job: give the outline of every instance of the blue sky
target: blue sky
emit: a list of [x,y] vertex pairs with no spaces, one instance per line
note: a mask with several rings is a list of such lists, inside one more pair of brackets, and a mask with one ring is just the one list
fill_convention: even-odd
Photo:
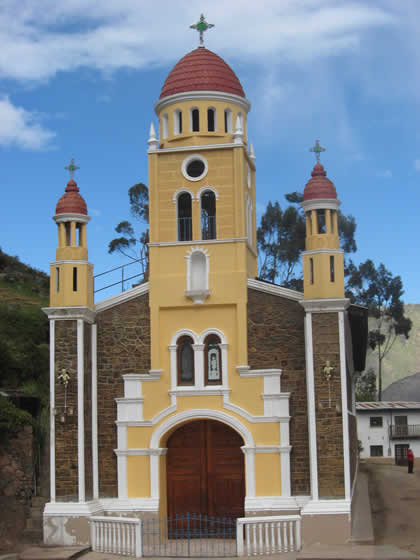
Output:
[[129,217],[127,189],[139,181],[147,183],[147,142],[150,123],[156,120],[153,109],[167,74],[180,58],[198,45],[197,33],[188,27],[203,13],[215,27],[206,34],[205,45],[225,59],[236,72],[253,107],[249,116],[249,136],[257,157],[257,205],[260,216],[270,199],[285,204],[284,193],[303,189],[315,162],[308,150],[317,137],[328,150],[321,156],[329,177],[335,184],[344,213],[356,216],[358,253],[353,258],[357,262],[370,258],[402,276],[406,303],[419,303],[418,222],[420,203],[420,92],[419,51],[420,3],[415,0],[352,1],[328,0],[206,0],[202,1],[84,0],[3,0],[0,5],[0,170],[2,197],[0,208],[0,248],[45,272],[56,255],[56,226],[51,218],[69,177],[64,168],[73,156],[81,168],[75,176],[92,218],[88,228],[89,257],[98,273],[123,263],[126,259],[106,253],[116,223]]

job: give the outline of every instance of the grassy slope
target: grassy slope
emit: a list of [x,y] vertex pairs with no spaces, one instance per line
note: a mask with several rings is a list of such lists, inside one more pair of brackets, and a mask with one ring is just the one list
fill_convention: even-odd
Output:
[[[420,371],[420,304],[407,304],[405,307],[405,314],[412,320],[413,324],[408,340],[402,339],[397,340],[389,353],[384,360],[383,365],[383,389],[392,383],[397,380],[416,373]],[[367,362],[367,368],[372,367],[377,371],[377,354],[369,351]]]

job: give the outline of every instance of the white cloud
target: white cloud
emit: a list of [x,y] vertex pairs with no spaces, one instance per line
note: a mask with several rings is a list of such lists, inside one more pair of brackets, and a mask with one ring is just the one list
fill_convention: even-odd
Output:
[[[108,71],[123,67],[145,68],[175,60],[199,42],[187,25],[197,20],[200,11],[189,0],[163,0],[153,3],[136,2],[132,0],[111,0],[101,1],[67,0],[61,3],[54,0],[21,0],[17,6],[15,0],[3,0],[0,14],[0,76],[24,80],[42,80],[61,72],[86,67]],[[276,0],[236,0],[230,3],[223,0],[203,0],[199,7],[217,27],[208,34],[207,42],[210,48],[217,44],[217,50],[240,59],[261,61],[268,55],[281,56],[284,60],[305,61],[357,50],[363,35],[367,30],[388,26],[394,21],[392,13],[373,4],[347,0],[286,0],[280,3]]]
[[29,150],[39,150],[48,148],[51,141],[54,137],[55,133],[42,127],[38,120],[38,114],[30,112],[21,107],[14,106],[8,97],[4,96],[0,101],[0,145],[5,146],[15,146]]

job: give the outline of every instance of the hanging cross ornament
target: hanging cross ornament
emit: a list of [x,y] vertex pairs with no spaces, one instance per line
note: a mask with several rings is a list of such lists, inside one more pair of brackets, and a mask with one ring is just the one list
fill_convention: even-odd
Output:
[[200,19],[197,23],[190,26],[190,28],[194,29],[198,31],[200,35],[200,47],[204,47],[204,39],[203,41],[204,32],[213,27],[214,27],[214,24],[211,24],[207,23],[203,14],[201,14]]
[[309,149],[310,152],[314,152],[317,161],[319,164],[320,158],[320,153],[326,151],[326,149],[320,146],[319,140],[317,139],[315,143],[315,146]]
[[72,158],[70,164],[64,168],[70,172],[71,180],[75,179],[74,178],[74,172],[78,169],[80,169],[80,167],[75,164],[74,159],[75,158]]

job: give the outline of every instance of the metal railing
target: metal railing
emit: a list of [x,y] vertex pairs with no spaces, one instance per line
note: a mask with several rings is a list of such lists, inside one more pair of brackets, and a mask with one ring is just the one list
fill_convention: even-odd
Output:
[[190,217],[179,217],[178,220],[178,240],[181,241],[188,241],[192,240],[192,218]]
[[138,558],[142,557],[142,535],[141,520],[136,518],[113,517],[101,516],[94,516],[89,519],[92,551],[131,556]]
[[298,514],[289,516],[283,516],[251,517],[237,519],[237,555],[242,556],[265,555],[299,551],[301,547],[301,518]]
[[[121,291],[125,291],[125,283],[136,278],[140,281],[144,278],[144,268],[146,264],[147,259],[143,258],[133,260],[133,261],[98,274],[94,276],[95,284],[96,286],[96,281],[99,277],[103,277],[110,274],[114,273],[116,271],[121,270],[121,279],[118,280],[100,288],[94,289],[94,294],[121,284]],[[125,269],[135,264],[140,263],[141,268],[142,266],[142,271],[130,276],[126,276]]]
[[420,438],[420,425],[391,425],[390,428],[390,437],[393,439],[404,438],[402,439],[415,438]]

